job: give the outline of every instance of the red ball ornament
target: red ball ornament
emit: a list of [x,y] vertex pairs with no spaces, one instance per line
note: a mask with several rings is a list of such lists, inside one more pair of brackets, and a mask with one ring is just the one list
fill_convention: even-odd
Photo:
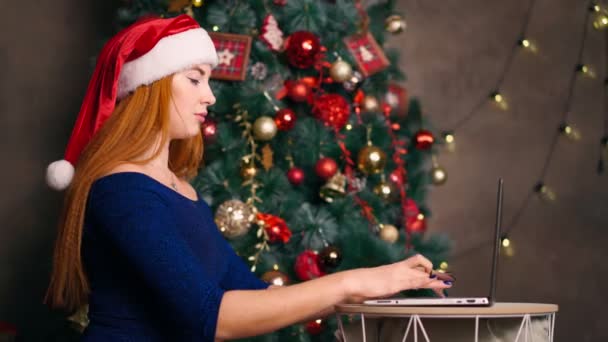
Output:
[[283,131],[287,131],[292,129],[296,122],[296,115],[294,111],[288,108],[285,108],[278,111],[275,116],[275,122],[279,130]]
[[415,135],[415,147],[420,150],[427,150],[432,146],[434,142],[434,138],[431,132],[427,130],[419,130]]
[[319,38],[313,33],[306,31],[297,31],[287,37],[285,44],[288,61],[294,67],[305,69],[313,66],[318,61],[321,56],[320,52],[321,50],[321,46]]
[[417,214],[419,215],[412,216],[408,216],[408,217],[406,221],[406,231],[409,233],[417,233],[421,234],[425,232],[427,227],[426,224],[426,218],[421,214]]
[[328,179],[332,177],[337,171],[338,167],[337,163],[333,159],[328,157],[325,157],[318,160],[315,166],[315,171],[317,175],[323,179]]
[[202,129],[203,135],[206,140],[215,138],[217,134],[217,124],[214,120],[208,119],[206,119],[204,123],[202,125]]
[[323,319],[319,319],[312,321],[308,322],[305,326],[306,331],[311,335],[316,335],[320,334],[323,330],[323,323],[324,323]]
[[325,93],[317,98],[314,103],[312,112],[315,117],[323,122],[325,125],[330,126],[338,130],[342,129],[347,123],[350,113],[350,108],[349,104],[345,98],[337,94]]
[[257,220],[261,222],[268,237],[269,242],[273,243],[278,242],[287,243],[291,239],[292,233],[283,219],[277,216],[269,214],[261,213],[257,213]]
[[318,265],[318,254],[311,250],[304,250],[296,259],[294,267],[296,275],[301,281],[305,281],[317,278],[323,276],[325,272],[323,272]]
[[287,0],[273,0],[273,3],[278,6],[283,6],[287,4]]
[[303,170],[297,167],[293,167],[288,171],[287,176],[290,183],[297,186],[297,185],[301,184],[304,180],[305,175]]
[[287,85],[288,91],[288,95],[293,101],[300,102],[306,101],[310,97],[311,91],[310,86],[304,82],[300,81],[290,81]]

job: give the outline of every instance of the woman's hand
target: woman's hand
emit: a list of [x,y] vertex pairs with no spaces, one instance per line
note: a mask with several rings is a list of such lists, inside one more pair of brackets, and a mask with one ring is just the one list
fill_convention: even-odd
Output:
[[432,263],[422,255],[418,254],[402,261],[387,265],[372,268],[356,269],[351,271],[347,271],[346,284],[346,290],[347,302],[352,303],[360,303],[368,299],[381,298],[388,297],[405,290],[423,288],[433,289],[438,295],[442,296],[443,290],[452,287],[451,283],[440,280],[430,277],[433,267]]

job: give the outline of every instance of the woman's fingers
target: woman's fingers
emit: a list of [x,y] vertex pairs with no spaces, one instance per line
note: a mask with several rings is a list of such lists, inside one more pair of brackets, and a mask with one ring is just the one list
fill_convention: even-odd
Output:
[[418,268],[418,269],[422,268],[421,272],[422,271],[426,272],[427,275],[430,275],[432,270],[433,270],[433,266],[431,262],[426,258],[420,254],[417,254],[403,261],[408,267],[413,268]]
[[452,282],[434,279],[430,279],[427,274],[424,276],[417,276],[412,279],[412,284],[411,288],[416,289],[416,288],[439,289],[441,290],[453,287],[452,286]]

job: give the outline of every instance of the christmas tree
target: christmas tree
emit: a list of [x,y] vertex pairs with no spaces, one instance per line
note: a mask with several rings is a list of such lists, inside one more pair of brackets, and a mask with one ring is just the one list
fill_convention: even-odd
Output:
[[[445,182],[445,174],[438,168],[429,169],[436,143],[429,123],[423,119],[418,101],[407,97],[406,89],[400,84],[405,78],[398,65],[399,53],[382,49],[387,35],[401,34],[406,23],[393,9],[395,1],[376,1],[365,5],[359,1],[282,0],[228,1],[131,0],[119,9],[117,23],[123,27],[142,17],[156,15],[168,17],[186,13],[194,17],[210,34],[218,52],[219,64],[213,71],[211,85],[217,99],[202,127],[204,135],[204,164],[193,184],[213,210],[218,227],[237,252],[263,280],[278,285],[292,284],[346,269],[374,266],[397,261],[415,253],[423,253],[437,266],[446,260],[450,242],[444,237],[425,234],[428,209],[423,201],[430,185]],[[258,340],[332,340],[336,322],[331,318],[292,326]]]

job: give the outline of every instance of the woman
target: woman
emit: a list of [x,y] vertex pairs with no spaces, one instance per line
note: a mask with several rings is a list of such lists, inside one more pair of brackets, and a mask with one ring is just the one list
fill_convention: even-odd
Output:
[[149,19],[138,22],[120,32],[105,45],[100,55],[63,160],[50,164],[47,176],[48,183],[59,190],[69,186],[54,255],[54,267],[46,300],[50,305],[73,310],[88,302],[90,323],[84,334],[84,341],[127,340],[131,341],[184,340],[212,341],[259,335],[302,321],[330,314],[336,304],[387,296],[410,288],[430,288],[440,292],[452,285],[429,277],[433,265],[420,255],[390,265],[341,272],[292,286],[271,288],[255,277],[222,237],[214,223],[210,209],[188,182],[196,173],[202,154],[201,124],[215,99],[208,83],[212,67],[217,64],[216,50],[207,33],[190,17],[184,15],[170,19]]

